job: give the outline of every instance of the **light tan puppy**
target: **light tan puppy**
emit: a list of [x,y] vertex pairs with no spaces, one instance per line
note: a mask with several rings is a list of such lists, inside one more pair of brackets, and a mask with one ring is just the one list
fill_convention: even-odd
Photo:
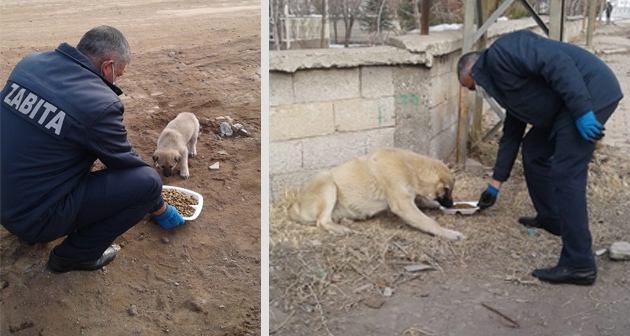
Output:
[[175,167],[179,162],[180,166],[180,176],[186,179],[190,176],[188,166],[188,156],[193,157],[197,156],[196,145],[197,139],[199,132],[199,121],[193,113],[187,112],[180,112],[177,117],[168,123],[158,139],[157,144],[157,149],[152,156],[157,169],[162,170],[162,174],[167,177],[172,175]]
[[435,200],[445,207],[453,206],[452,193],[454,182],[450,170],[443,162],[402,149],[388,148],[381,148],[368,155],[353,159],[329,170],[318,174],[305,185],[298,195],[297,200],[289,207],[289,215],[294,220],[306,223],[315,221],[317,226],[336,233],[350,231],[345,227],[334,222],[343,219],[362,220],[389,209],[411,226],[427,233],[457,241],[466,238],[462,233],[440,227],[435,221],[420,211],[415,202],[418,196],[428,201]]

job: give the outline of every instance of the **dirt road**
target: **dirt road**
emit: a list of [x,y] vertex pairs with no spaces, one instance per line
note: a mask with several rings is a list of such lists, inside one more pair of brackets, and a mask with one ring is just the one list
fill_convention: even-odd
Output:
[[[199,156],[189,161],[191,176],[187,181],[175,176],[163,178],[164,184],[186,187],[204,195],[204,207],[199,218],[174,229],[162,230],[149,216],[115,241],[122,247],[114,262],[100,271],[51,274],[45,266],[50,249],[59,242],[30,246],[22,245],[4,229],[0,229],[0,335],[241,335],[260,334],[260,124],[260,2],[253,0],[185,1],[129,0],[119,4],[98,1],[40,0],[23,1],[3,0],[0,4],[0,82],[4,83],[14,65],[29,52],[54,49],[62,41],[75,46],[87,29],[103,24],[116,27],[125,34],[132,49],[132,61],[116,84],[124,90],[125,121],[131,143],[142,157],[149,163],[160,131],[178,112],[191,111],[198,116],[202,128],[197,147]],[[251,131],[251,137],[217,138],[218,131],[214,118],[228,115]],[[207,166],[220,161],[219,171],[210,171]]]

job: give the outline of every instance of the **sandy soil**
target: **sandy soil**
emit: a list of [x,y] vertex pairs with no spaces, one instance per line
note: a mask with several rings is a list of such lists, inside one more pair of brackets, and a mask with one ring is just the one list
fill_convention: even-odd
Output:
[[[186,181],[175,175],[163,179],[164,184],[186,187],[204,195],[204,207],[198,219],[169,230],[163,230],[149,216],[115,241],[122,247],[113,263],[99,271],[52,274],[45,267],[50,249],[59,242],[30,246],[22,245],[4,229],[0,229],[0,302],[2,335],[239,335],[260,334],[260,189],[260,124],[260,2],[255,0],[181,1],[129,0],[119,4],[98,1],[40,0],[27,1],[7,0],[0,3],[0,81],[4,83],[14,65],[25,55],[36,50],[51,50],[63,41],[75,45],[83,33],[93,26],[105,24],[118,28],[126,35],[132,50],[132,61],[116,84],[124,90],[125,122],[132,145],[149,163],[160,131],[178,112],[191,111],[199,117],[202,129],[197,147],[198,157],[190,160],[191,177]],[[228,115],[249,128],[252,137],[218,138],[214,117]],[[207,167],[218,161],[221,165],[219,171],[210,171]]]
[[[383,214],[366,221],[346,224],[354,232],[343,236],[333,236],[319,229],[296,223],[287,218],[286,209],[294,194],[289,191],[287,198],[270,208],[270,331],[272,335],[345,336],[386,335],[415,336],[482,336],[585,335],[630,336],[630,263],[610,260],[607,252],[597,256],[598,278],[594,287],[543,284],[531,275],[532,269],[556,265],[562,241],[542,230],[527,230],[516,222],[517,217],[535,214],[525,186],[521,163],[517,160],[510,180],[503,185],[497,203],[491,208],[471,216],[447,215],[437,210],[424,210],[442,225],[462,232],[469,238],[461,242],[450,242],[424,234],[410,228],[392,214]],[[590,167],[588,188],[589,214],[594,250],[608,249],[614,241],[630,241],[629,203],[630,167],[628,147],[611,147],[603,145],[596,153]],[[486,167],[458,173],[453,197],[458,201],[477,200],[486,183],[485,178],[494,162],[497,138],[470,153]],[[627,26],[600,27],[594,41],[610,40],[602,47],[618,51],[600,54],[617,75],[624,88],[630,84],[629,48],[619,53],[620,48],[630,46]],[[616,140],[623,144],[623,129],[630,117],[629,93],[625,91],[626,99],[620,105],[610,132],[620,128]],[[434,270],[415,273],[404,271],[404,265],[430,265]],[[624,39],[623,45],[615,45]]]

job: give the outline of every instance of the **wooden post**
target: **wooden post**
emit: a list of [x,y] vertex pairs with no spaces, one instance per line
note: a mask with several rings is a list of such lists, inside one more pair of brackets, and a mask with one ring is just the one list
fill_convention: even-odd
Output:
[[564,0],[549,0],[550,11],[549,22],[549,38],[560,41],[562,41],[563,37],[563,32],[564,10]]
[[421,35],[428,35],[429,33],[429,29],[430,7],[430,0],[422,0],[421,25]]
[[[469,136],[470,138],[470,143],[475,143],[481,139],[483,128],[482,124],[483,114],[483,109],[484,105],[481,97],[476,96],[474,103],[472,117],[472,122]],[[482,7],[478,9],[480,10],[479,22],[477,22],[477,27],[480,28],[488,19],[495,6],[497,0],[482,0],[477,3]],[[476,50],[481,50],[487,46],[487,33],[484,33],[478,41]]]
[[[460,86],[459,97],[459,104],[456,147],[456,164],[465,167],[465,163],[467,156],[467,148],[469,124],[469,116],[468,107],[466,103],[469,92],[466,88]],[[472,51],[474,27],[475,7],[476,0],[465,0],[465,12],[463,28],[463,39],[462,54]]]
[[595,23],[596,17],[596,0],[589,0],[589,13],[587,26],[586,43],[587,47],[591,48],[593,43],[593,34],[595,27],[596,21]]

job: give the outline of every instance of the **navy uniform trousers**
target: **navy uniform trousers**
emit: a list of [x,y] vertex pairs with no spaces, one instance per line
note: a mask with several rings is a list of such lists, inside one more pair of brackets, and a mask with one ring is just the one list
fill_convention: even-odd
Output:
[[[522,154],[525,177],[530,197],[537,213],[537,219],[544,221],[546,225],[555,225],[558,232],[561,232],[563,246],[558,265],[576,268],[595,268],[595,261],[592,251],[592,240],[588,223],[586,188],[588,173],[588,166],[595,148],[595,144],[584,139],[580,135],[570,114],[562,110],[550,128],[532,127],[522,141]],[[604,125],[619,104],[617,102],[594,112],[598,121]]]
[[[46,224],[56,229],[49,231],[48,237],[37,237],[37,242],[48,242],[63,236],[67,235],[63,242],[55,248],[55,253],[62,257],[84,260],[94,260],[99,258],[115,239],[139,222],[148,213],[160,209],[163,204],[161,193],[162,183],[158,173],[150,165],[120,169],[106,169],[90,173],[89,177],[86,181],[86,190],[83,198],[71,204],[58,205]],[[65,223],[55,214],[60,213],[77,212],[76,219],[71,223]],[[77,207],[68,211],[67,206]]]

